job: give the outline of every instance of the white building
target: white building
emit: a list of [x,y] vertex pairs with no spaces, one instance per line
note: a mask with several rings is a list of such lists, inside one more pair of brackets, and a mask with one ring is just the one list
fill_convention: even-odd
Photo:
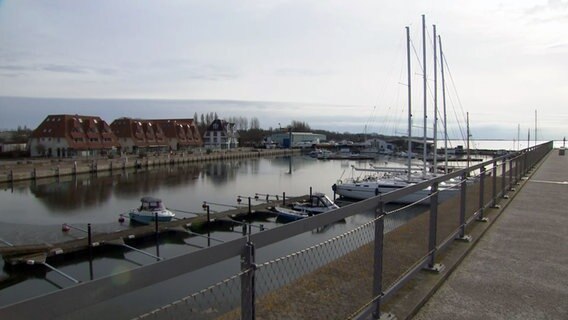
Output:
[[230,123],[224,120],[216,119],[209,126],[203,137],[204,148],[211,148],[230,149],[238,147],[238,138],[239,136],[234,123]]
[[283,132],[274,134],[269,137],[269,141],[278,144],[278,146],[283,148],[294,147],[302,148],[307,147],[311,147],[315,144],[318,144],[327,140],[325,135],[306,132]]

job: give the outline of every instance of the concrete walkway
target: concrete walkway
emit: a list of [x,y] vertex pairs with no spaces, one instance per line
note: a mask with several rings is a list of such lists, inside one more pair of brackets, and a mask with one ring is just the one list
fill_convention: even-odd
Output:
[[414,317],[416,319],[568,319],[568,156],[559,156],[558,150],[553,150],[546,160],[531,177],[509,205],[463,261]]

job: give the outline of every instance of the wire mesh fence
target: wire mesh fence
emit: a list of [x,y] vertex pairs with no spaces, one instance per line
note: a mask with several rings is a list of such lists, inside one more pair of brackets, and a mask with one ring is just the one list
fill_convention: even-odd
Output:
[[234,313],[234,310],[238,308],[240,304],[241,286],[241,277],[246,274],[252,272],[251,270],[246,270],[199,291],[177,300],[145,314],[141,315],[134,319],[194,319],[201,320],[216,319],[222,316],[229,314],[233,311],[235,319],[239,319],[241,313]]
[[284,317],[291,319],[344,319],[352,310],[354,301],[362,301],[371,298],[373,260],[372,256],[372,243],[374,239],[374,222],[372,221],[355,229],[318,244],[292,254],[260,264],[257,270],[257,317],[263,319],[271,319]]

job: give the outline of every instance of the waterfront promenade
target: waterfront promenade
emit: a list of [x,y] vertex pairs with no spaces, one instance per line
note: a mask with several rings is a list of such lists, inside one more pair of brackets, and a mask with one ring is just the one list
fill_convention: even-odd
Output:
[[558,150],[553,150],[535,172],[524,181],[522,188],[455,270],[413,318],[417,320],[428,319],[568,319],[568,156],[559,156]]

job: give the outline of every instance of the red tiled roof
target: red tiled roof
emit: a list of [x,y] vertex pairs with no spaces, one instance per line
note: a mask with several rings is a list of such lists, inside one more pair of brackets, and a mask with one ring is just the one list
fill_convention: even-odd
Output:
[[118,141],[111,131],[107,123],[99,117],[94,116],[74,115],[63,115],[48,115],[44,121],[32,132],[31,138],[57,138],[66,139],[69,147],[77,150],[100,149],[109,149],[119,146]]

